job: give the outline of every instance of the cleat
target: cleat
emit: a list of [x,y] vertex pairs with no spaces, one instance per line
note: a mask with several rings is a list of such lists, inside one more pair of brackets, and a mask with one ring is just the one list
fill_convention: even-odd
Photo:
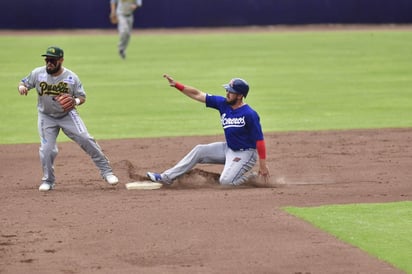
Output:
[[54,189],[54,184],[55,183],[51,184],[47,182],[43,182],[39,187],[39,191],[45,192],[50,190]]
[[105,181],[111,185],[113,185],[113,186],[118,184],[119,180],[114,174],[111,173],[105,176]]
[[147,172],[147,174],[146,174],[149,179],[153,182],[162,182],[162,178],[160,174],[151,172]]

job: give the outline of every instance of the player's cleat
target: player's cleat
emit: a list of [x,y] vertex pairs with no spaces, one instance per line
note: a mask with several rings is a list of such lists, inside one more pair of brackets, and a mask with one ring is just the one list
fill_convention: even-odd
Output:
[[108,173],[105,177],[105,181],[111,185],[113,185],[113,186],[118,184],[119,180],[118,177],[111,173],[109,175]]
[[147,174],[146,174],[149,179],[154,182],[161,182],[161,183],[163,182],[162,178],[160,174],[151,172],[147,172]]
[[119,50],[119,54],[122,59],[125,59],[126,57],[125,51],[123,50]]
[[39,191],[48,191],[54,189],[54,184],[46,183],[48,182],[43,182],[39,187]]

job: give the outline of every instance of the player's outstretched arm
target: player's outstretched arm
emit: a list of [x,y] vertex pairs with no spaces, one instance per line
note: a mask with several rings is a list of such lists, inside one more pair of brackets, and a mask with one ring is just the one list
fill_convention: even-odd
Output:
[[171,87],[174,87],[179,90],[187,96],[193,99],[204,103],[206,100],[206,93],[205,93],[201,91],[196,88],[189,86],[183,85],[183,84],[176,81],[170,76],[166,74],[164,74],[163,77],[167,79]]

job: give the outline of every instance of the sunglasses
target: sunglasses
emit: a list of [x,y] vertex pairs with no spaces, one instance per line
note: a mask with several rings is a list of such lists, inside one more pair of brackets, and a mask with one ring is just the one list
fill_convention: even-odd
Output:
[[56,65],[58,60],[59,59],[53,58],[45,58],[46,65],[48,63],[50,63],[54,65]]

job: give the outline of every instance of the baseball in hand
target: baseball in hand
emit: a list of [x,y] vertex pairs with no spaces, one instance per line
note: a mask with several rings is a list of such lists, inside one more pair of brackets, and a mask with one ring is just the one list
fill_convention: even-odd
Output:
[[20,94],[23,95],[27,95],[27,91],[28,91],[26,87],[22,85],[21,84],[18,88]]

